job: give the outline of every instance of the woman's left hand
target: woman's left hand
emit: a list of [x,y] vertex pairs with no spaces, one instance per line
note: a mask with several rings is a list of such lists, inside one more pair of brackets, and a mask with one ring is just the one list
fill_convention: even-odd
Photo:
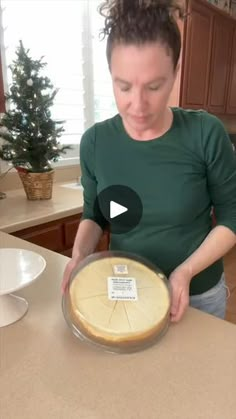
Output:
[[170,283],[171,301],[171,308],[170,313],[172,322],[178,322],[183,316],[186,310],[189,305],[189,290],[190,284],[192,277],[189,270],[187,266],[181,265],[175,269],[171,274],[169,278]]

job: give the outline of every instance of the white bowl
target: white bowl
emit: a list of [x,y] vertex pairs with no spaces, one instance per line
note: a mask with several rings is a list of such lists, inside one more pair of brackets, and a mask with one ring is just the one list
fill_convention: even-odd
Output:
[[27,250],[23,249],[11,248],[0,248],[0,295],[8,294],[18,290],[28,285],[32,282],[44,271],[46,264],[45,259],[40,255],[32,251]]

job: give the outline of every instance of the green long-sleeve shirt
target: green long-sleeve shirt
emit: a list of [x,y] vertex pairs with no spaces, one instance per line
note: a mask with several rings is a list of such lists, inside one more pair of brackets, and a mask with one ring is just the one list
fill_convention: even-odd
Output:
[[[92,219],[104,229],[106,221],[99,211],[94,212],[94,202],[98,193],[112,185],[123,185],[132,188],[141,198],[143,206],[143,213],[140,223],[128,233],[111,235],[110,249],[132,252],[145,257],[161,269],[168,277],[172,271],[198,248],[212,228],[211,208],[214,207],[218,225],[224,225],[236,233],[236,159],[228,136],[221,122],[215,117],[204,111],[194,111],[177,108],[172,108],[174,117],[171,128],[161,137],[147,141],[136,141],[127,134],[119,115],[95,125],[86,131],[81,140],[80,155],[84,193],[84,206],[83,219]],[[223,271],[221,259],[191,279],[190,295],[205,292],[218,282]]]

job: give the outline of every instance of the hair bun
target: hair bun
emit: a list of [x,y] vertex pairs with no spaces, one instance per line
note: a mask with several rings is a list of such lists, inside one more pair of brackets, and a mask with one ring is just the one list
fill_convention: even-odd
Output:
[[139,7],[144,8],[151,7],[155,7],[155,8],[159,7],[163,7],[168,8],[173,7],[174,3],[176,3],[175,1],[171,0],[137,0]]
[[105,17],[114,21],[115,21],[122,17],[123,15],[139,13],[143,11],[148,11],[155,10],[155,12],[159,11],[161,15],[173,16],[177,14],[180,18],[184,16],[182,8],[179,0],[107,0],[103,1],[99,8],[100,14]]
[[116,42],[122,42],[128,44],[143,44],[149,42],[159,41],[169,47],[173,54],[173,59],[174,67],[176,67],[179,57],[181,46],[181,35],[177,23],[177,18],[183,18],[184,14],[179,0],[104,0],[99,8],[99,12],[105,19],[104,27],[99,34],[104,37],[108,35],[108,42],[107,51],[108,63],[110,61],[112,46]]

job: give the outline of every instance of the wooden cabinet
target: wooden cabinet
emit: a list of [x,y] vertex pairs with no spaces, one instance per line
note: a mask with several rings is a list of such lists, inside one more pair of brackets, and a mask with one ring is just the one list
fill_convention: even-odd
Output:
[[205,0],[188,0],[188,16],[185,22],[184,33],[182,72],[180,90],[180,96],[179,105],[185,108],[200,109],[204,109],[214,114],[223,116],[227,115],[236,115],[236,20],[212,5]]
[[[19,231],[11,234],[15,236],[48,249],[65,255],[71,257],[74,241],[78,228],[81,217],[81,214],[72,216],[40,225],[32,227]],[[98,244],[96,251],[108,250],[109,246],[109,232],[105,231]]]
[[228,88],[227,105],[226,112],[228,115],[232,114],[236,115],[236,22],[235,25],[233,35],[232,52],[231,57],[230,68],[229,83]]
[[71,249],[73,246],[75,238],[77,232],[81,217],[79,216],[80,217],[70,219],[65,221],[64,225],[65,239],[65,245],[66,249]]
[[223,114],[226,112],[227,98],[227,90],[229,78],[233,32],[233,25],[229,23],[229,19],[222,16],[215,16],[214,19],[212,48],[212,54],[210,72],[209,94],[208,99],[208,110],[215,114]]
[[103,235],[100,240],[96,249],[96,251],[101,251],[108,250],[109,248],[110,235],[108,230],[104,232]]
[[51,224],[46,224],[40,228],[27,229],[23,231],[21,236],[20,235],[17,237],[22,237],[25,240],[43,247],[47,248],[56,252],[62,252],[64,248],[63,241],[63,227],[61,224],[57,224],[49,225]]
[[182,69],[182,85],[180,102],[182,107],[194,109],[205,108],[207,107],[208,87],[209,83],[212,33],[213,17],[210,9],[203,4],[197,1],[190,1],[188,9],[189,14],[186,22],[184,40],[184,49]]

